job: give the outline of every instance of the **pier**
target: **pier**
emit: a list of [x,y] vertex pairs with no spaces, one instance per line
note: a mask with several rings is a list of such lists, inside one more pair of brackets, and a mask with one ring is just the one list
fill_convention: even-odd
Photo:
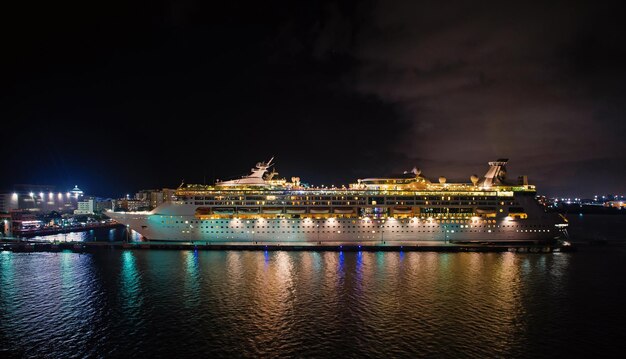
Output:
[[339,251],[353,252],[364,251],[371,252],[384,251],[445,252],[449,253],[470,252],[495,253],[501,252],[530,253],[575,252],[577,247],[554,244],[545,245],[481,244],[446,244],[434,242],[390,242],[332,243],[304,243],[282,242],[261,243],[239,242],[184,242],[180,243],[170,242],[117,242],[101,241],[79,242],[54,242],[5,240],[0,242],[0,251],[23,252],[49,252],[70,251],[80,253],[86,253],[105,250],[212,250],[277,251]]

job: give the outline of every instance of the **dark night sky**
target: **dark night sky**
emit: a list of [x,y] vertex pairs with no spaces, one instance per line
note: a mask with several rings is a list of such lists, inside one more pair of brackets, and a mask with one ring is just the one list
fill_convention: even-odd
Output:
[[400,171],[418,166],[426,176],[467,180],[472,173],[483,175],[487,161],[508,156],[511,176],[527,174],[543,195],[584,195],[626,192],[626,40],[622,9],[607,2],[543,2],[295,1],[199,1],[147,2],[25,3],[3,12],[2,77],[0,88],[0,117],[2,121],[2,172],[0,187],[10,189],[14,183],[52,184],[63,190],[77,184],[88,194],[115,196],[143,188],[176,187],[182,179],[189,183],[243,175],[255,163],[276,154],[280,175],[318,184],[341,184],[362,177]]

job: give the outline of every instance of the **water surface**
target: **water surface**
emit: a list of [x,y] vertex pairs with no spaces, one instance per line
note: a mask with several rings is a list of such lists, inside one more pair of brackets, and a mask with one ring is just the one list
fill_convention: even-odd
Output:
[[610,356],[625,348],[626,332],[623,295],[626,291],[626,251],[621,247],[590,247],[576,253],[563,254],[463,253],[314,252],[107,250],[92,254],[58,253],[20,253],[0,252],[0,357],[234,357],[295,357],[498,357]]

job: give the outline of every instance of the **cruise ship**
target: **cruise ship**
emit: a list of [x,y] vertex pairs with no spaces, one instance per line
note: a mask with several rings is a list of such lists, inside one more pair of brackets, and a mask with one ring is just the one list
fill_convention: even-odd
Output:
[[276,178],[272,160],[257,163],[249,175],[234,180],[218,181],[213,185],[182,184],[175,192],[173,198],[149,212],[108,212],[107,215],[142,235],[144,240],[219,243],[239,242],[253,244],[290,242],[318,244],[329,243],[405,243],[409,242],[472,243],[553,243],[566,235],[566,219],[556,214],[547,212],[537,200],[535,186],[528,184],[526,176],[520,176],[514,184],[506,180],[507,158],[491,162],[487,171],[483,177],[472,175],[468,183],[448,183],[445,177],[439,177],[437,182],[429,180],[416,168],[398,175],[359,179],[349,186],[333,187],[316,187],[303,184],[297,176],[290,180]]

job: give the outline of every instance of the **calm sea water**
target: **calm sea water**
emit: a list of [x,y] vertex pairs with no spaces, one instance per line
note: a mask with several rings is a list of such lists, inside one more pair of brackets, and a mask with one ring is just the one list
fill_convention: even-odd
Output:
[[622,357],[626,346],[626,247],[617,245],[581,247],[580,252],[565,254],[362,252],[142,251],[107,250],[91,254],[0,252],[0,357],[330,357],[548,357],[572,355],[590,357]]

